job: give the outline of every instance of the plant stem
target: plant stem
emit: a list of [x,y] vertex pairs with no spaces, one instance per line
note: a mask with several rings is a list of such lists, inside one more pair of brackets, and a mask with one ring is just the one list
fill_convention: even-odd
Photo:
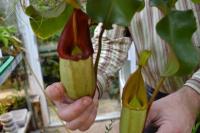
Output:
[[151,105],[155,99],[155,98],[157,95],[160,89],[163,84],[163,82],[164,82],[166,78],[164,77],[162,77],[159,81],[150,99],[149,104],[149,109]]
[[98,50],[95,63],[94,68],[95,73],[96,77],[96,81],[97,79],[98,66],[99,62],[101,53],[102,45],[102,37],[105,30],[104,26],[102,26],[101,29],[99,36],[98,45]]

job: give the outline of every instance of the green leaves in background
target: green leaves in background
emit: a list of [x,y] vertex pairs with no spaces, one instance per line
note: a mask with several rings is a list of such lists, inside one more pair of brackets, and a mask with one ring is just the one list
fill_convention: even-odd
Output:
[[[172,71],[174,71],[174,69],[177,69],[177,72],[172,72],[174,73],[173,75],[181,76],[189,74],[196,68],[199,63],[200,59],[199,52],[195,48],[192,43],[192,36],[196,29],[196,22],[192,10],[187,10],[189,11],[171,11],[168,15],[161,19],[161,21],[157,24],[156,28],[157,32],[160,36],[163,39],[170,45],[171,49],[175,55],[179,65],[175,65],[176,64],[175,59],[170,61],[175,63],[173,67]],[[179,69],[176,68],[179,67]]]
[[150,5],[153,6],[158,7],[164,14],[168,13],[171,9],[172,8],[176,7],[175,6],[175,2],[176,4],[177,0],[150,0]]
[[192,0],[192,2],[196,3],[200,3],[200,0]]
[[106,29],[108,29],[112,28],[112,24],[117,24],[125,26],[128,26],[133,16],[137,11],[141,10],[144,6],[144,1],[142,0],[88,0],[86,9],[89,16],[96,22],[103,22]]
[[73,10],[74,9],[70,6],[66,4],[66,2],[62,3],[57,7],[56,8],[51,10],[52,11],[41,12],[37,11],[33,6],[30,6],[26,8],[26,13],[29,17],[30,15],[30,20],[31,26],[35,34],[40,38],[45,39],[53,35],[57,32],[63,28],[67,21]]
[[169,48],[169,54],[166,66],[165,67],[161,74],[161,76],[165,77],[169,77],[175,75],[176,73],[179,69],[180,65],[179,66],[179,62],[176,57],[176,56],[173,52],[169,46],[170,50]]
[[14,35],[17,31],[15,27],[13,26],[0,26],[0,43],[1,41],[3,45],[4,43],[4,46],[8,48],[10,41],[12,41],[12,39],[14,36]]

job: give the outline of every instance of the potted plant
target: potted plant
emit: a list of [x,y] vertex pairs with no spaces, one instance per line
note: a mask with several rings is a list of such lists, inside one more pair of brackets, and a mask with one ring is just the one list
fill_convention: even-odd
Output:
[[17,36],[16,38],[16,33],[17,31],[15,27],[14,26],[10,26],[0,25],[0,45],[3,52],[3,54],[7,55],[11,55],[15,56],[22,50],[20,49],[24,49],[21,46],[21,41]]

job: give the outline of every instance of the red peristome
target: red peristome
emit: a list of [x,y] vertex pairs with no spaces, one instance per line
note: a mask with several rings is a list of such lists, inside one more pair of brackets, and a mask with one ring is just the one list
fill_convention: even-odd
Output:
[[[74,9],[74,10],[70,18],[65,26],[60,38],[59,41],[57,49],[59,56],[60,57],[66,59],[77,61],[82,59],[86,59],[90,56],[92,56],[93,52],[92,42],[91,41],[89,28],[88,21],[89,17],[85,13],[78,9]],[[77,47],[82,51],[75,54],[72,53],[72,52],[75,47]],[[74,24],[76,25],[74,28]]]

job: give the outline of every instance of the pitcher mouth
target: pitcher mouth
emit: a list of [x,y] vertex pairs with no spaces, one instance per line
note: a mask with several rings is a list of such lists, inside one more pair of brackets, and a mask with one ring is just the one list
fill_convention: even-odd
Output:
[[66,24],[62,33],[59,40],[57,50],[59,57],[65,59],[77,61],[82,59],[86,59],[92,55],[94,51],[93,49],[91,40],[90,35],[89,25],[88,23],[89,19],[88,15],[79,9],[75,9],[70,17],[70,18]]

